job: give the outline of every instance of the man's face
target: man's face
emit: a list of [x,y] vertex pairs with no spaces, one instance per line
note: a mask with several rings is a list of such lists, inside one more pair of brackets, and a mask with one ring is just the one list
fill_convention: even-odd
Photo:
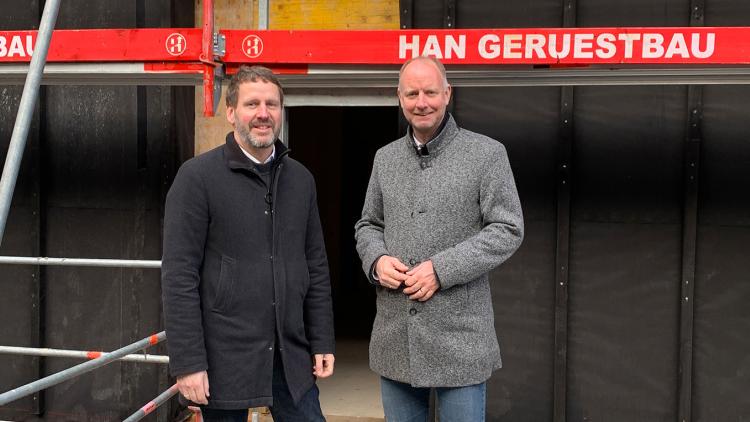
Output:
[[410,123],[417,138],[422,141],[427,141],[432,137],[442,121],[451,96],[451,87],[447,85],[435,64],[427,60],[414,60],[403,71],[400,79],[398,93],[400,104],[406,119]]
[[281,126],[281,116],[282,110],[280,96],[278,88],[275,84],[259,80],[255,82],[245,82],[240,85],[238,91],[238,99],[236,107],[227,107],[227,119],[233,125],[235,138],[246,150],[252,148],[261,149],[271,147],[278,136]]

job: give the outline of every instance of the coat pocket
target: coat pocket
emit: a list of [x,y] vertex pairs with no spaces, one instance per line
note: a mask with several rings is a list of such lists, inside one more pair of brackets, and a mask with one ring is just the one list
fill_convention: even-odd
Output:
[[226,256],[222,256],[219,276],[216,288],[216,294],[213,307],[213,310],[217,312],[223,312],[230,308],[234,293],[234,287],[236,276],[236,263],[234,259]]
[[291,288],[297,291],[303,300],[306,296],[310,286],[310,278],[307,261],[299,260],[294,260],[291,265],[291,277],[288,277],[288,281],[291,282]]

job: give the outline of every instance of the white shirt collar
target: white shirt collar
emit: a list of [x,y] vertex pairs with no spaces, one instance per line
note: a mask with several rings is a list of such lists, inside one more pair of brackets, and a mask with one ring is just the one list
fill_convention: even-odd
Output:
[[262,163],[252,155],[240,147],[241,151],[253,162],[256,164],[264,164],[268,163],[274,159],[275,157],[275,145],[273,145],[273,149],[272,152],[268,158]]

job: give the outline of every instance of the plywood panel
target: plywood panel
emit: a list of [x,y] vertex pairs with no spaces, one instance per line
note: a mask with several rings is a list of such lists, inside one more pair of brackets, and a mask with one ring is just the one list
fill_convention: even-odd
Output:
[[359,30],[374,29],[399,29],[399,18],[398,1],[394,0],[375,1],[371,0],[277,0],[269,2],[269,29],[334,29],[338,30],[355,29]]
[[[258,8],[258,0],[223,0],[221,1],[214,1],[214,24],[219,29],[249,29],[256,28],[256,19]],[[202,16],[203,0],[195,0],[195,23],[196,27],[201,27],[203,23]]]
[[[231,131],[231,126],[226,119],[226,109],[223,95],[216,115],[212,117],[205,117],[203,114],[203,91],[202,87],[196,87],[195,92],[195,156],[208,151],[224,143],[225,136],[227,132]],[[226,91],[226,84],[223,89]]]

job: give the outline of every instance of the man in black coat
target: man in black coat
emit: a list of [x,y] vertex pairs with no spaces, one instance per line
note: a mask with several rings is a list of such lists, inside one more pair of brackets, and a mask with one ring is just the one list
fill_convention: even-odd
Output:
[[305,167],[288,156],[288,149],[278,140],[283,106],[283,92],[280,84],[269,68],[244,66],[232,77],[226,94],[227,118],[234,130],[227,135],[225,144],[188,161],[181,167],[167,196],[165,216],[162,267],[162,287],[171,374],[176,377],[181,396],[202,406],[204,420],[246,420],[249,407],[269,406],[275,421],[323,421],[315,379],[331,376],[334,365],[334,337],[329,275],[313,177]]

